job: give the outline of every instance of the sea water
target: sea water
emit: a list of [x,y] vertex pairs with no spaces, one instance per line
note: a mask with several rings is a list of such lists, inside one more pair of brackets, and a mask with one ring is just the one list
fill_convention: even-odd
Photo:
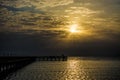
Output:
[[120,60],[118,59],[103,58],[81,57],[69,57],[67,61],[37,61],[17,71],[9,75],[5,80],[120,80]]

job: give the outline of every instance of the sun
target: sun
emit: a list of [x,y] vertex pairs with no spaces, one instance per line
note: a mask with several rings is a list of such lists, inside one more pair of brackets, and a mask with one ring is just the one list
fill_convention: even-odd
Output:
[[75,33],[79,31],[77,29],[78,25],[76,24],[72,24],[74,25],[71,25],[69,30],[71,33]]

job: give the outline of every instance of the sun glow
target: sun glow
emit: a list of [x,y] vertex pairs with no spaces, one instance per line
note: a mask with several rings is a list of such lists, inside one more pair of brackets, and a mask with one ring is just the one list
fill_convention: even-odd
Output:
[[71,25],[69,30],[71,33],[75,33],[79,31],[77,29],[78,25],[76,24],[72,24],[74,25]]

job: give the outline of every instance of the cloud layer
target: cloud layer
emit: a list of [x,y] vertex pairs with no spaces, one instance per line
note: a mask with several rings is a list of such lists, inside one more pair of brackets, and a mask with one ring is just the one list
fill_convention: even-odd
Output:
[[[59,35],[64,35],[66,34],[65,29],[74,23],[78,24],[80,28],[82,28],[83,31],[86,31],[86,34],[81,34],[77,37],[81,37],[82,36],[86,38],[89,37],[88,35],[98,38],[98,36],[102,38],[106,38],[106,37],[110,38],[111,36],[108,35],[112,35],[119,34],[120,32],[120,26],[119,28],[120,22],[119,24],[120,19],[119,15],[120,13],[119,8],[120,8],[119,4],[120,4],[119,0],[112,0],[106,1],[100,0],[102,1],[97,0],[93,1],[89,0],[84,1],[82,0],[13,0],[1,0],[0,3],[1,8],[0,13],[0,32],[4,32],[8,31],[13,32],[19,32],[24,31],[29,33],[47,32],[47,34],[55,34],[61,36]],[[42,36],[46,36],[45,34]],[[50,35],[49,35],[49,36],[53,37]]]
[[13,6],[19,8],[28,6],[27,7],[35,6],[35,7],[40,9],[41,8],[50,7],[54,7],[63,5],[67,5],[74,2],[72,1],[74,0],[18,0],[12,1],[8,0],[10,1],[3,1],[5,0],[1,1],[1,3],[2,1],[4,5]]

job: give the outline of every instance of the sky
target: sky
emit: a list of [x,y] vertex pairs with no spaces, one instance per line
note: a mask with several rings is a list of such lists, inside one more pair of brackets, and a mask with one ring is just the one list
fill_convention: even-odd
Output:
[[119,51],[120,45],[120,9],[120,0],[0,0],[0,51],[0,55],[53,55],[59,55],[64,54],[70,56],[68,55],[87,56],[120,56],[120,49]]

